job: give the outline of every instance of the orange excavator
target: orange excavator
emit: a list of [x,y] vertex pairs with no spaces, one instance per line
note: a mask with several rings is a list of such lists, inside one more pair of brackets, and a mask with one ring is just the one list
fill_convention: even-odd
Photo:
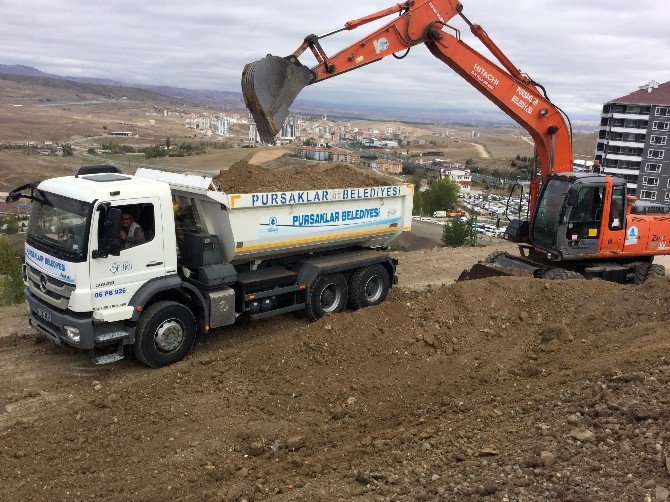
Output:
[[[463,13],[463,6],[458,0],[411,0],[346,23],[344,27],[320,36],[309,35],[293,54],[286,57],[269,56],[245,66],[242,77],[242,88],[246,106],[252,114],[262,141],[273,143],[289,113],[289,107],[304,87],[368,65],[388,56],[403,59],[415,45],[422,45],[529,132],[535,143],[535,167],[530,184],[528,215],[511,220],[505,237],[519,244],[520,254],[496,253],[463,275],[464,280],[496,275],[507,275],[511,269],[523,270],[537,277],[553,279],[599,278],[624,283],[643,283],[647,278],[665,275],[665,268],[652,262],[656,255],[670,254],[670,206],[639,201],[626,194],[626,181],[621,178],[598,174],[573,172],[572,133],[569,117],[548,98],[545,88],[517,68],[493,41],[480,25],[472,23]],[[352,30],[371,22],[397,15],[388,23],[331,57],[322,48],[320,40],[346,30]],[[461,40],[460,31],[448,23],[458,15],[498,62],[487,58]],[[302,65],[298,59],[309,49],[318,63],[312,68]]]

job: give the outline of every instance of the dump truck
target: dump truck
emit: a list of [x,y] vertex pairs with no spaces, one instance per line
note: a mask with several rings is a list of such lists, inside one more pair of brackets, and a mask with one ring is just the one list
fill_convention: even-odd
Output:
[[390,242],[411,227],[413,188],[409,185],[279,192],[230,194],[215,190],[210,178],[143,169],[129,176],[110,166],[83,167],[77,175],[30,183],[10,192],[7,200],[31,199],[32,205],[25,247],[24,278],[29,324],[56,343],[90,351],[97,364],[116,362],[131,350],[142,363],[155,368],[182,360],[198,337],[233,323],[242,315],[256,320],[297,311],[314,320],[349,308],[358,309],[382,303],[396,280],[396,262],[385,250]]

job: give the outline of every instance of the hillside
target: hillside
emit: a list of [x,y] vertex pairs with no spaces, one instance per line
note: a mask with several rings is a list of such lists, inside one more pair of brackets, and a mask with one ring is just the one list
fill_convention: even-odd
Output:
[[399,285],[385,305],[336,315],[312,323],[289,315],[254,323],[245,322],[214,332],[206,344],[199,344],[187,359],[166,369],[149,370],[128,359],[114,366],[95,367],[86,355],[53,345],[27,327],[22,306],[2,309],[0,325],[0,498],[5,499],[153,499],[166,496],[180,500],[597,500],[638,501],[670,486],[666,465],[670,395],[669,280],[657,280],[638,287],[594,281],[557,283],[523,278],[502,278],[409,290],[412,275],[446,279],[439,264],[462,260],[468,250],[443,250],[427,253],[402,253]]

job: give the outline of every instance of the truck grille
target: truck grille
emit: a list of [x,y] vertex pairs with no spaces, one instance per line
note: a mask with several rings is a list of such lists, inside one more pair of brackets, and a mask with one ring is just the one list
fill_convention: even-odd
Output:
[[74,286],[65,282],[46,275],[37,269],[28,265],[26,268],[28,287],[33,294],[44,301],[60,309],[65,310],[68,306],[70,297],[75,288]]

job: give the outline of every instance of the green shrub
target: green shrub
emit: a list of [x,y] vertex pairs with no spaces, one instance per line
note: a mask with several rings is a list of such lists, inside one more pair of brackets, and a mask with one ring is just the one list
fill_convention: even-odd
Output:
[[444,225],[442,240],[444,247],[460,247],[469,243],[471,232],[468,224],[457,219],[454,219]]
[[19,303],[23,300],[23,290],[24,286],[22,276],[22,269],[23,259],[21,254],[11,242],[6,237],[0,236],[0,305],[7,305]]

